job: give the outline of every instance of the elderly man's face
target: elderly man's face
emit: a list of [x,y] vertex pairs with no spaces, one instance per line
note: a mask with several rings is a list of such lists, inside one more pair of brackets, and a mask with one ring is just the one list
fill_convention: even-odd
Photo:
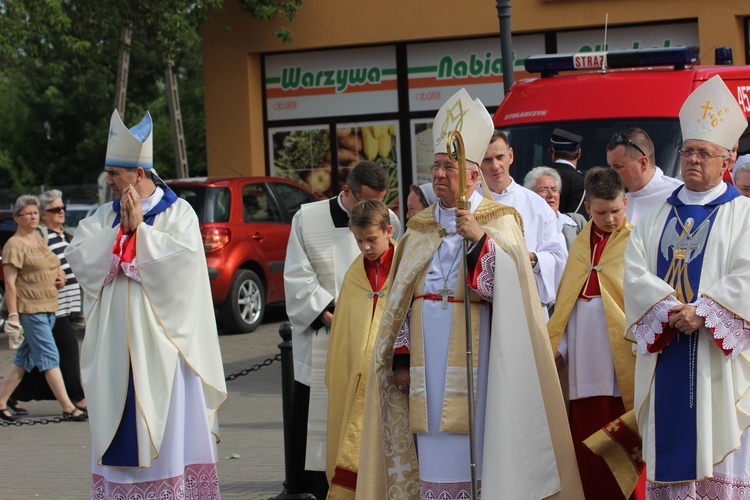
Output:
[[546,201],[556,214],[559,212],[560,190],[553,177],[546,175],[540,175],[536,180],[532,190],[539,195]]
[[[447,208],[455,207],[459,196],[458,191],[458,170],[453,162],[450,161],[449,156],[445,153],[439,153],[435,155],[432,167],[431,166],[433,179],[432,182],[436,196],[441,200],[443,206]],[[475,164],[467,161],[466,175],[467,187],[467,197],[471,195],[476,188],[477,180],[479,175],[478,168]]]
[[735,176],[734,184],[737,189],[742,195],[746,197],[750,197],[750,171],[746,170],[738,170]]
[[[682,153],[681,172],[686,188],[696,192],[705,192],[718,185],[722,180],[724,172],[733,163],[729,151],[715,144],[702,140],[688,139],[683,144],[683,152],[691,151],[691,154]],[[712,155],[704,159],[701,153]]]

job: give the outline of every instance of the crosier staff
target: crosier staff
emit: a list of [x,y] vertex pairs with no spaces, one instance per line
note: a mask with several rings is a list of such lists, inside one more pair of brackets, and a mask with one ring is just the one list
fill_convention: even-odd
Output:
[[[474,396],[473,360],[470,289],[468,282],[464,277],[464,297],[466,344],[467,401],[468,405],[469,431],[470,459],[471,487],[471,500],[478,500],[475,417]],[[458,176],[458,198],[456,202],[457,209],[469,210],[471,204],[466,198],[467,191],[466,168],[466,159],[464,143],[461,135],[457,130],[453,130],[446,136],[446,147],[449,158],[457,164]],[[467,259],[470,243],[466,237],[462,237],[462,248],[464,267],[466,267]]]

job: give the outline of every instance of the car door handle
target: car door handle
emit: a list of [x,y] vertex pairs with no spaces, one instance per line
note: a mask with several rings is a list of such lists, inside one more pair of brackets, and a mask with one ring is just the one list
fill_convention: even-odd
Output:
[[265,238],[264,237],[261,233],[257,232],[250,237],[255,240],[261,241]]

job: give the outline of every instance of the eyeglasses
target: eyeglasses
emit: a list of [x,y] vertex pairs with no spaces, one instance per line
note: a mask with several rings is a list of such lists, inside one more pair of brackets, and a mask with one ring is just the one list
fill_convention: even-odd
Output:
[[549,194],[558,194],[560,190],[559,189],[555,187],[556,188],[542,188],[534,191],[538,194],[546,195]]
[[644,156],[648,156],[642,149],[629,138],[622,134],[617,133],[612,136],[612,143],[619,145],[629,145],[633,147],[637,150]]
[[63,205],[61,206],[48,208],[46,211],[48,213],[52,213],[59,214],[65,211],[67,206]]
[[39,214],[38,210],[37,212],[25,212],[17,214],[18,217],[29,216],[38,216]]
[[677,151],[681,157],[685,159],[691,158],[694,155],[698,156],[701,160],[707,161],[713,158],[725,158],[729,155],[719,155],[711,153],[710,152],[701,150],[699,151],[688,149],[682,149]]
[[430,168],[433,173],[439,170],[443,170],[443,172],[447,174],[451,172],[455,172],[459,169],[455,166],[453,165],[447,165],[433,164]]

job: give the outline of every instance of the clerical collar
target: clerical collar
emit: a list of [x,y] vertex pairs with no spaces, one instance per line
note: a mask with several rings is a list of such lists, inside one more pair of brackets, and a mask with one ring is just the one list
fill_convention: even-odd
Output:
[[683,186],[683,188],[678,194],[678,198],[686,204],[691,205],[704,205],[716,199],[727,191],[727,186],[725,182],[720,182],[718,185],[704,192],[695,192],[688,189],[687,186]]
[[142,213],[146,214],[155,206],[159,203],[164,195],[164,191],[161,187],[157,185],[155,190],[149,197],[141,199],[141,203]]
[[343,193],[342,191],[336,198],[337,202],[340,208],[346,212],[349,217],[352,214],[346,208],[343,203],[341,199]]
[[349,212],[344,207],[340,200],[341,195],[329,199],[329,210],[334,227],[339,228],[348,228],[349,224]]

